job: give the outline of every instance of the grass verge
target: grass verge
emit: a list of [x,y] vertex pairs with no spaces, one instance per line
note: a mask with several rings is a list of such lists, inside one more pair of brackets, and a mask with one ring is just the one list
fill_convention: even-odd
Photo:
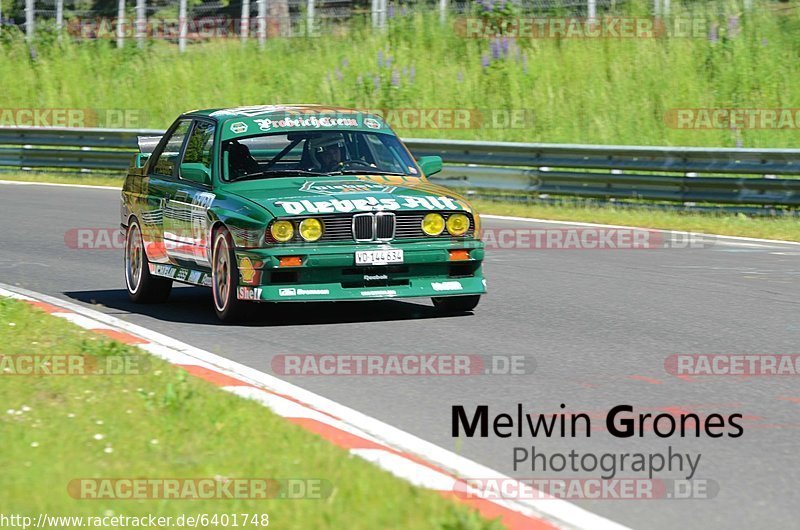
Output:
[[[0,457],[0,513],[36,516],[40,513],[65,516],[162,516],[239,514],[239,526],[264,526],[242,524],[242,514],[268,514],[271,528],[408,528],[471,529],[500,528],[499,523],[482,520],[477,514],[430,491],[418,489],[277,416],[260,404],[233,396],[139,350],[104,338],[14,300],[0,298],[0,358],[5,369],[1,372],[0,399],[5,405],[0,413],[0,438],[4,445]],[[73,498],[67,491],[72,479],[105,478],[222,478],[315,479],[323,481],[324,498],[248,500],[240,499],[204,500],[90,500]],[[139,368],[122,375],[83,375],[37,376],[12,375],[9,361],[16,355],[85,355],[86,363],[111,358],[135,359]],[[74,526],[62,523],[52,527],[68,528]]]
[[[591,206],[577,206],[534,204],[524,204],[476,199],[471,201],[480,213],[557,220],[623,225],[669,230],[679,230],[712,234],[750,237],[791,241],[800,241],[800,221],[796,218],[771,218],[753,217],[742,214],[685,212]],[[80,176],[73,174],[18,172],[0,173],[0,180],[115,186],[120,187],[121,181],[120,177],[104,176]]]

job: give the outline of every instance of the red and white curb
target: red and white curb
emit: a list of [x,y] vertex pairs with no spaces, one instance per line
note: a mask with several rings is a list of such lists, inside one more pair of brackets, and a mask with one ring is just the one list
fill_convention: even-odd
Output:
[[68,301],[0,283],[0,296],[22,300],[57,317],[63,318],[81,327],[127,344],[136,346],[236,395],[260,402],[277,414],[416,486],[436,491],[445,497],[470,506],[489,519],[500,517],[504,525],[511,530],[563,528],[625,530],[623,526],[560,499],[517,500],[495,499],[493,494],[468,488],[463,478],[493,479],[513,484],[513,479],[380,421],[272,376],[142,327]]

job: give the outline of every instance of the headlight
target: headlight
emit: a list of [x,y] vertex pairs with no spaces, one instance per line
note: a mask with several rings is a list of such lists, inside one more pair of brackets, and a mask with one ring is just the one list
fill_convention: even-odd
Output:
[[322,236],[323,230],[323,225],[318,219],[312,218],[307,218],[300,223],[299,230],[300,235],[305,241],[310,242],[316,241]]
[[437,236],[443,232],[445,225],[444,217],[437,213],[430,213],[425,215],[422,221],[421,226],[424,233],[430,236]]
[[470,229],[470,222],[469,217],[463,214],[456,213],[448,217],[446,224],[447,230],[451,235],[458,236],[464,235]]
[[270,229],[270,233],[275,240],[279,242],[286,242],[293,238],[294,232],[294,228],[291,222],[283,220],[272,223]]

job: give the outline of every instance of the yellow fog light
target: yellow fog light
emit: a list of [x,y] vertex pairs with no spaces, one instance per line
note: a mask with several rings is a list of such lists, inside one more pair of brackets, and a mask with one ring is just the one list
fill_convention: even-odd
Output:
[[323,224],[317,219],[313,218],[303,219],[299,227],[299,232],[301,236],[305,241],[312,242],[318,240],[322,236],[323,230]]
[[270,233],[275,240],[279,242],[286,242],[293,238],[294,232],[294,228],[291,222],[283,220],[272,223],[270,229]]
[[440,234],[444,231],[445,223],[444,219],[439,213],[430,213],[425,215],[421,223],[421,227],[424,233],[430,236],[435,236]]
[[451,235],[458,236],[464,235],[470,229],[470,220],[466,215],[457,213],[449,216],[446,223],[447,230]]

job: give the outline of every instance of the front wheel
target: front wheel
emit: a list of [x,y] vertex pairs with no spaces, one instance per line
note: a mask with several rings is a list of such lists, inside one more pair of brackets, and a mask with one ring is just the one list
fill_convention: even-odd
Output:
[[441,311],[448,313],[464,313],[473,310],[479,303],[481,296],[479,295],[468,295],[464,296],[440,297],[433,297],[432,300],[435,307]]
[[141,230],[137,220],[132,219],[127,229],[125,240],[125,276],[127,292],[131,301],[138,303],[158,303],[166,301],[170,294],[172,286],[172,280],[151,275],[149,269],[149,263],[144,248]]
[[237,291],[239,274],[231,237],[227,229],[222,228],[215,232],[212,250],[212,288],[215,311],[219,319],[224,322],[235,322],[241,320],[245,311],[245,303],[237,299]]

